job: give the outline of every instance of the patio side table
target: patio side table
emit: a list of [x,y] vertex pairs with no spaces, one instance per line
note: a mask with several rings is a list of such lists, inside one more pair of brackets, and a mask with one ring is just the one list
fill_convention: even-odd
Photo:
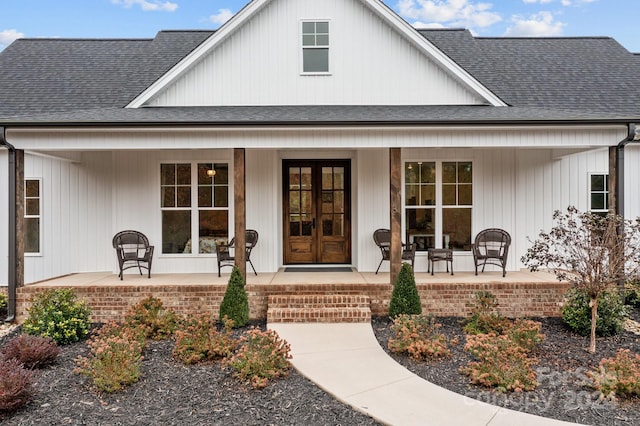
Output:
[[428,271],[426,272],[431,272],[431,275],[434,275],[434,263],[440,261],[446,261],[447,272],[449,272],[449,263],[451,266],[451,275],[454,275],[453,268],[453,253],[452,249],[428,249]]

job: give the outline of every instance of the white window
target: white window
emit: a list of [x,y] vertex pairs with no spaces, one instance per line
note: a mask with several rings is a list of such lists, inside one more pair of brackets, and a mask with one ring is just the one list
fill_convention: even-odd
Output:
[[302,21],[302,67],[303,73],[309,73],[313,74],[329,72],[329,21]]
[[609,209],[608,202],[608,197],[609,193],[608,188],[608,174],[600,173],[592,173],[589,178],[589,210],[593,213],[601,215],[606,215]]
[[41,248],[41,179],[25,179],[24,186],[24,194],[25,198],[24,207],[24,252],[27,254],[41,254]]
[[[229,190],[228,163],[188,163],[163,163],[160,168],[161,180],[162,254],[204,254],[215,253],[215,244],[228,241],[229,217]],[[193,241],[199,243],[194,246]]]
[[431,248],[450,248],[454,250],[470,250],[472,225],[473,189],[473,176],[472,161],[432,161],[428,162],[414,161],[405,163],[405,228],[407,241],[417,243],[417,250],[425,251]]

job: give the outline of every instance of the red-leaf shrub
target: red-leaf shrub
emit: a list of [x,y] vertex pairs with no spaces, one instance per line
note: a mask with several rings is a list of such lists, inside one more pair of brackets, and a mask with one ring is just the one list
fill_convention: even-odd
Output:
[[34,368],[41,368],[51,364],[55,361],[60,351],[60,349],[52,339],[43,337],[27,335],[20,335],[10,341],[0,353],[0,358],[9,359],[16,359],[23,364],[25,368],[33,369]]
[[26,404],[32,396],[33,392],[32,387],[33,379],[33,375],[32,371],[25,369],[22,363],[16,359],[7,359],[5,360],[0,360],[0,412],[7,412],[12,411]]

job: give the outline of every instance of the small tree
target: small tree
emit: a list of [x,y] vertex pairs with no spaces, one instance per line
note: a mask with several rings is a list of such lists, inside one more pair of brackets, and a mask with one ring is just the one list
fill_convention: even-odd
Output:
[[548,233],[541,231],[537,239],[522,258],[522,262],[533,272],[545,267],[556,275],[557,280],[569,282],[574,288],[582,290],[589,296],[591,311],[591,327],[589,351],[594,353],[596,349],[596,327],[598,315],[598,298],[605,292],[626,276],[637,276],[640,262],[640,218],[633,221],[626,221],[620,216],[611,213],[604,217],[587,212],[580,212],[574,207],[569,206],[566,213],[555,211],[553,217],[556,224]]
[[220,312],[219,316],[221,323],[225,316],[234,322],[234,327],[242,327],[248,323],[249,319],[249,310],[248,297],[246,292],[244,279],[238,267],[234,265],[223,300],[220,306]]
[[408,315],[421,314],[422,312],[420,297],[418,293],[412,268],[408,263],[403,263],[402,267],[399,273],[392,293],[389,309],[389,315],[391,319],[395,319],[399,315],[404,314]]

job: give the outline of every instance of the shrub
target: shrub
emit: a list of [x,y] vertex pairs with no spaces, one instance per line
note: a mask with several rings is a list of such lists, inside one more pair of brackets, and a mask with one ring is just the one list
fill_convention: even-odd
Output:
[[544,336],[541,332],[541,323],[536,321],[521,319],[517,319],[507,328],[506,333],[510,340],[517,345],[521,347],[528,353],[535,352],[537,348],[543,340]]
[[0,359],[0,412],[10,412],[24,405],[29,401],[33,394],[32,384],[33,382],[33,375],[32,371],[24,369],[23,364],[16,359]]
[[75,360],[78,367],[73,371],[87,376],[91,379],[92,383],[98,390],[111,393],[120,390],[125,386],[136,382],[140,375],[140,367],[142,359],[142,352],[143,346],[140,342],[140,331],[126,326],[119,327],[116,323],[110,323],[106,327],[102,327],[95,335],[90,338],[87,344],[91,350],[87,357],[79,357]]
[[84,302],[77,300],[76,292],[72,289],[50,289],[37,294],[31,301],[32,305],[28,310],[28,316],[23,325],[23,331],[28,334],[49,337],[57,343],[62,345],[76,342],[87,335],[91,326],[90,317],[90,310]]
[[447,357],[451,354],[448,348],[448,341],[444,334],[437,332],[441,325],[435,322],[433,317],[425,315],[403,315],[396,316],[391,330],[395,337],[388,340],[388,347],[392,352],[401,353],[407,352],[412,358],[419,360]]
[[221,322],[226,317],[233,321],[235,327],[243,327],[249,322],[249,310],[248,297],[246,292],[244,279],[238,267],[234,265],[220,308],[219,317]]
[[640,283],[637,281],[632,281],[625,284],[625,293],[624,304],[633,307],[640,307]]
[[412,315],[418,315],[422,313],[422,309],[420,297],[416,286],[414,274],[411,266],[407,263],[403,263],[395,283],[391,297],[389,309],[389,318],[394,319],[401,314]]
[[226,362],[235,371],[235,375],[244,380],[248,380],[254,388],[260,388],[265,387],[270,379],[274,379],[286,375],[290,366],[290,345],[285,341],[280,338],[276,332],[272,330],[262,331],[256,328],[252,328],[243,335],[240,340],[240,347],[236,354]]
[[617,352],[615,358],[605,358],[600,361],[598,369],[588,374],[593,383],[594,387],[600,392],[601,398],[605,398],[615,400],[616,396],[640,396],[640,355],[636,354],[632,355],[628,349],[622,349]]
[[152,296],[150,296],[131,306],[125,316],[125,324],[130,328],[135,329],[139,328],[144,330],[146,337],[155,340],[163,340],[169,338],[174,332],[178,323],[178,317],[173,310],[165,309],[161,300]]
[[494,295],[487,291],[481,291],[476,293],[474,302],[471,308],[471,316],[465,320],[464,331],[468,334],[485,334],[493,332],[497,334],[501,334],[509,327],[510,323],[508,319],[503,317],[497,310],[498,303]]
[[0,354],[0,359],[15,359],[21,362],[27,368],[31,369],[44,367],[53,363],[56,359],[60,351],[58,347],[52,339],[43,337],[26,335],[20,335],[9,342]]
[[192,364],[202,362],[212,361],[219,358],[225,358],[231,355],[236,346],[236,342],[232,335],[233,322],[225,317],[223,321],[223,330],[218,331],[216,325],[209,315],[190,315],[175,333],[176,344],[172,355],[177,359],[187,364]]
[[4,293],[0,292],[0,309],[3,309],[7,307],[8,301],[7,297]]
[[507,335],[498,335],[495,333],[468,335],[465,350],[480,360],[473,362],[461,368],[461,372],[470,377],[473,383],[489,387],[496,387],[500,392],[513,391],[519,392],[527,390],[533,390],[537,386],[536,375],[532,367],[538,360],[528,357],[525,349],[512,341]]
[[[615,335],[622,331],[627,314],[627,309],[623,304],[617,290],[610,290],[602,294],[598,299],[598,304],[596,328],[596,335],[603,337]],[[562,319],[572,330],[583,336],[589,336],[591,331],[591,315],[590,298],[585,291],[577,289],[572,289],[567,292],[566,296],[567,300],[562,309]]]

